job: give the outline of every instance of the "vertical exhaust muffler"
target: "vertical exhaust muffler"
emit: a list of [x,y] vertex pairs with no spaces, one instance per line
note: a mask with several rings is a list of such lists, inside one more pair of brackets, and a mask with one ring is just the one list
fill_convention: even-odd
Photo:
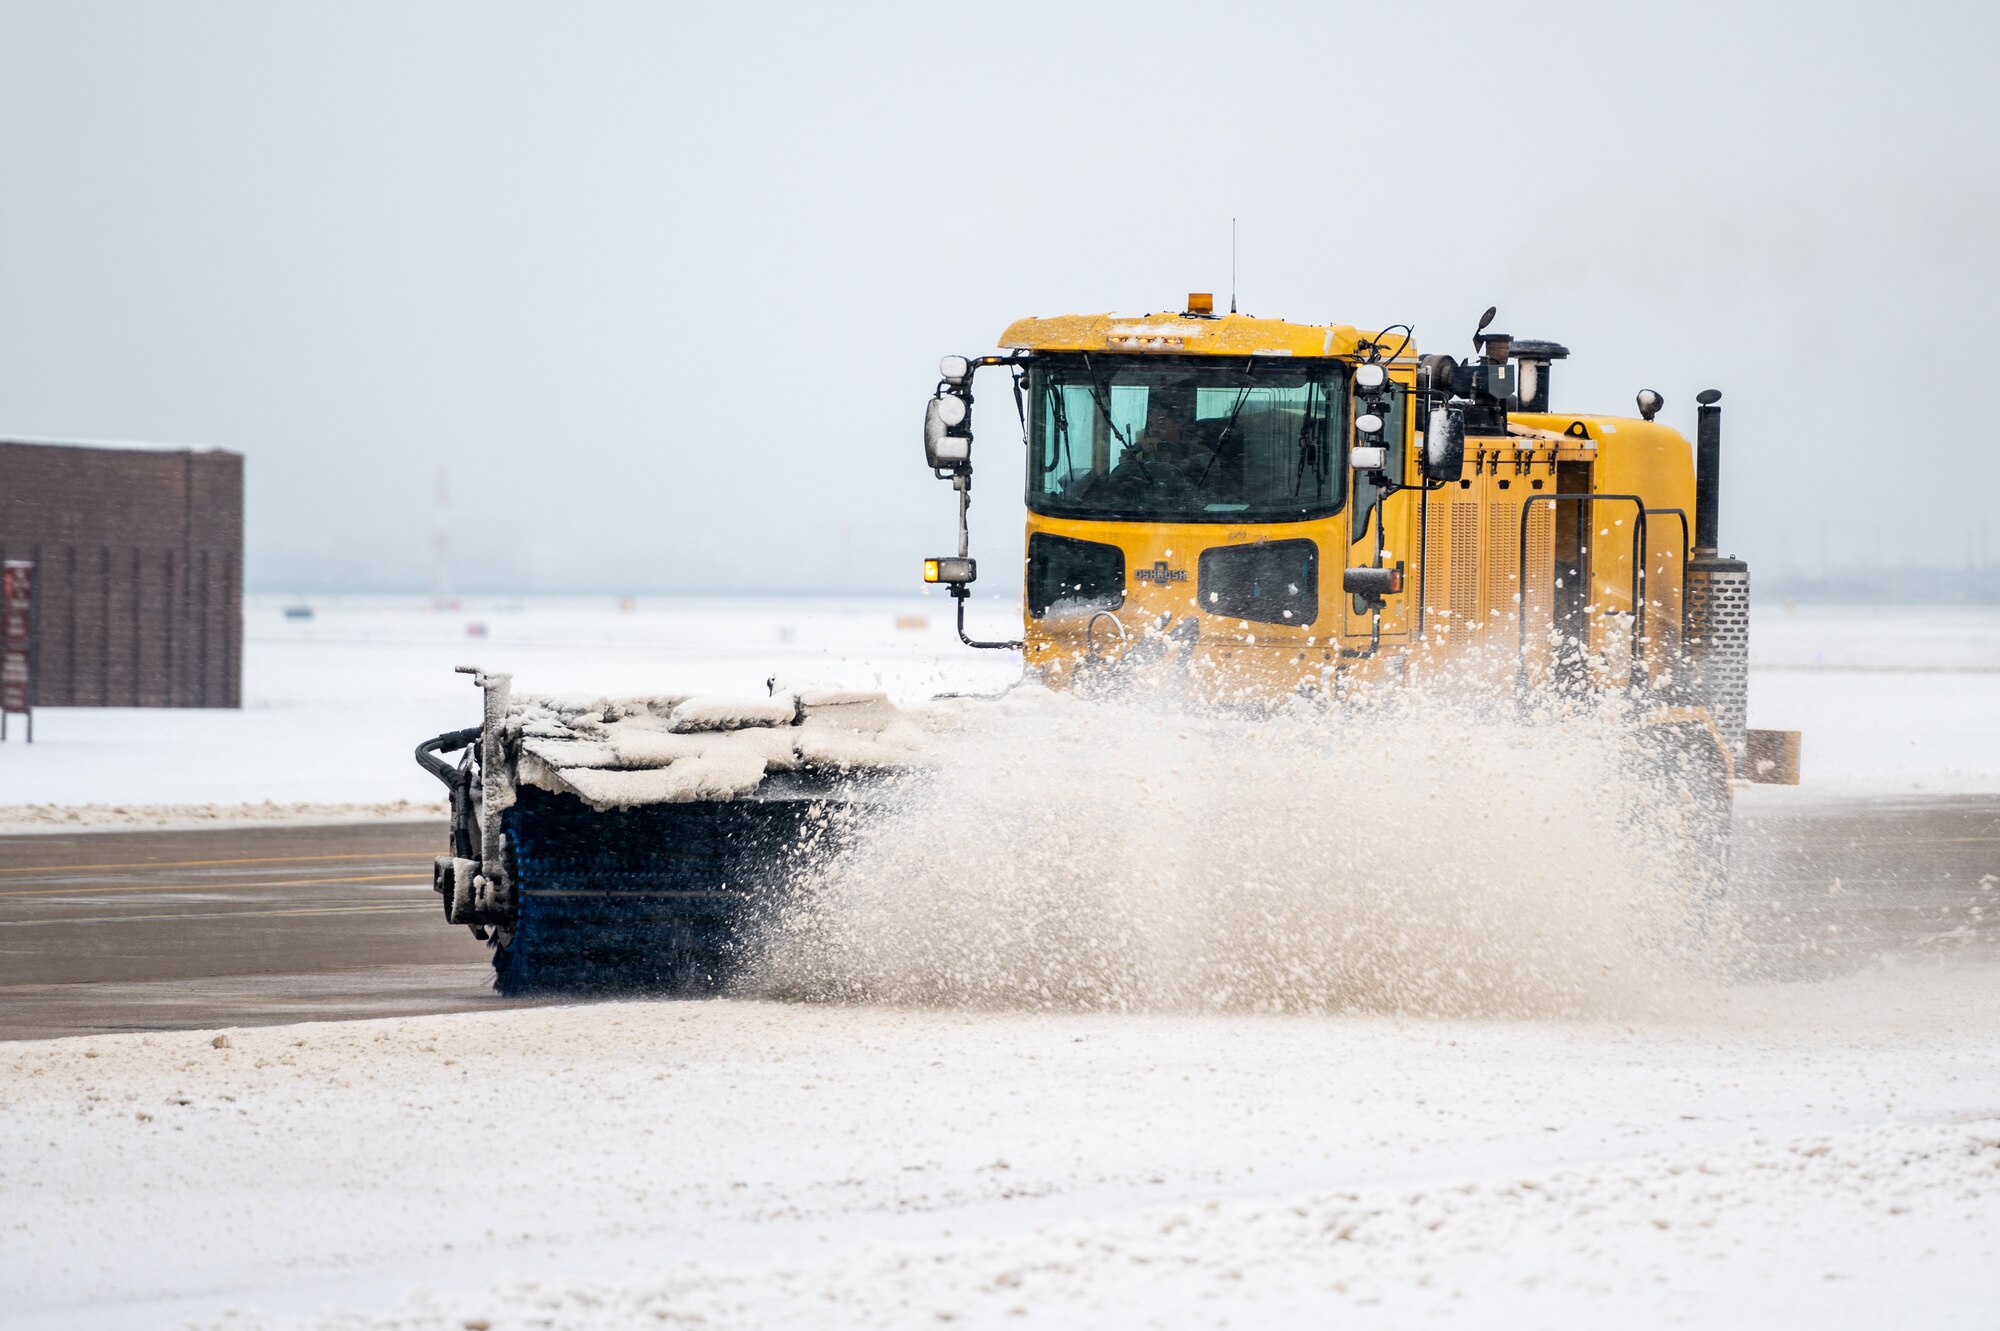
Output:
[[1695,697],[1709,708],[1725,746],[1738,764],[1743,764],[1747,716],[1750,580],[1747,562],[1719,555],[1719,517],[1721,456],[1719,391],[1711,388],[1697,395],[1695,547],[1687,567],[1684,603],[1684,632]]

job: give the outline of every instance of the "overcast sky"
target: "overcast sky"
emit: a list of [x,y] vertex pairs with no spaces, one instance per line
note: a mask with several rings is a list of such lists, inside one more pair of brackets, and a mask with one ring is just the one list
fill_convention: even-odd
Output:
[[[1478,311],[1497,302],[1502,330],[1570,345],[1556,405],[1627,412],[1637,388],[1663,391],[1669,420],[1692,433],[1694,391],[1725,390],[1724,545],[1768,572],[1870,563],[1962,565],[1982,547],[2000,563],[2000,451],[1983,430],[2000,268],[1996,259],[1997,25],[1990,5],[1291,5],[40,4],[0,0],[0,437],[131,439],[228,447],[247,454],[249,580],[262,589],[428,588],[437,469],[448,468],[453,578],[461,590],[910,589],[920,557],[950,548],[952,495],[921,466],[919,419],[941,352],[982,353],[1019,314],[1176,308],[1188,290],[1228,289],[1230,217],[1239,217],[1243,309],[1308,322],[1415,323],[1421,347],[1464,355]],[[1020,536],[1021,450],[1009,409],[985,414],[973,522],[993,593],[1012,593]]]

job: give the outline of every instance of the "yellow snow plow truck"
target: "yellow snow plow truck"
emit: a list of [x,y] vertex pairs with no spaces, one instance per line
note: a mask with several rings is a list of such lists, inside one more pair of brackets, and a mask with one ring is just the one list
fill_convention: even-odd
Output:
[[[1174,314],[1024,318],[1002,333],[999,355],[945,357],[923,419],[926,462],[958,495],[958,552],[923,561],[924,578],[956,598],[958,634],[968,645],[1021,652],[1026,675],[1051,688],[1093,693],[1139,684],[1148,698],[1178,695],[1236,708],[1325,703],[1443,669],[1523,698],[1613,690],[1640,701],[1646,723],[1699,777],[1715,860],[1725,852],[1732,780],[1797,781],[1798,735],[1745,729],[1750,575],[1719,547],[1720,393],[1698,393],[1696,444],[1659,421],[1661,395],[1640,391],[1636,419],[1556,409],[1551,374],[1567,348],[1490,331],[1494,310],[1479,319],[1469,359],[1419,353],[1407,325],[1375,331],[1217,313],[1200,293]],[[482,724],[424,742],[417,756],[451,791],[452,847],[435,868],[447,918],[491,940],[501,989],[628,987],[705,990],[728,977],[739,932],[785,885],[788,850],[830,801],[864,799],[869,775],[905,761],[895,709],[879,696],[773,685],[767,698],[558,699],[515,696],[507,675],[477,672],[486,694]],[[988,643],[966,636],[965,605],[977,572],[969,548],[975,378],[997,370],[1025,445],[1027,520],[1022,638]]]

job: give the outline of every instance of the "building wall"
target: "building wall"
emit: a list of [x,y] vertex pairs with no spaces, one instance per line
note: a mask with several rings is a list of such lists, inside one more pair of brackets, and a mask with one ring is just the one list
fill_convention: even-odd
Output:
[[39,706],[241,706],[243,460],[240,454],[217,450],[147,450],[0,442],[0,558],[35,561],[36,642],[33,663],[33,702]]

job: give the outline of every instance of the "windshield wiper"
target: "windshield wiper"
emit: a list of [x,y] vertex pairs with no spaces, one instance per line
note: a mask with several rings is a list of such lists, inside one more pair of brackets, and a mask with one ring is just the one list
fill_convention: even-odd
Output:
[[1316,380],[1309,385],[1307,402],[1298,442],[1298,460],[1295,472],[1294,497],[1298,496],[1301,489],[1304,471],[1309,453],[1313,455],[1316,478],[1323,477],[1323,460],[1320,449],[1315,449],[1308,440],[1318,419],[1319,404],[1324,395],[1324,386]]
[[1257,362],[1253,359],[1248,362],[1245,370],[1246,382],[1232,408],[1226,425],[1218,436],[1216,444],[1209,459],[1196,483],[1197,489],[1204,482],[1214,463],[1233,434],[1238,418],[1246,403],[1253,386],[1246,381],[1254,372]]
[[1111,435],[1120,445],[1121,461],[1126,457],[1132,457],[1146,481],[1152,481],[1152,476],[1144,458],[1132,445],[1131,441],[1119,428],[1113,420],[1108,408],[1108,392],[1096,375],[1089,356],[1086,352],[1082,358],[1090,384],[1093,399]]
[[1050,374],[1045,382],[1053,422],[1060,444],[1065,486],[1074,480],[1075,471],[1071,447],[1064,390],[1065,385],[1058,376]]

